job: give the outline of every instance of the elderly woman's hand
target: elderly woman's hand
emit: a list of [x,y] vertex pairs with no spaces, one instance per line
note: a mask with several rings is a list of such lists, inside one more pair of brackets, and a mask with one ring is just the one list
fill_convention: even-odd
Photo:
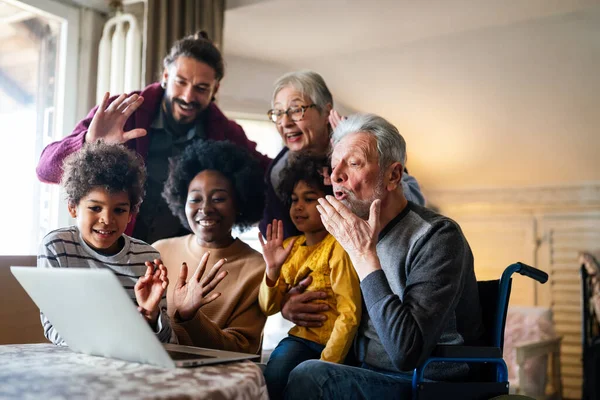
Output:
[[332,129],[334,130],[339,124],[342,120],[347,119],[347,117],[343,116],[340,115],[336,110],[332,109],[329,114],[329,115],[328,119]]
[[227,271],[220,271],[220,268],[226,263],[227,259],[222,259],[218,260],[207,274],[203,277],[210,253],[206,252],[203,256],[194,274],[193,274],[187,282],[188,267],[185,261],[182,265],[176,285],[173,292],[173,300],[176,311],[175,316],[182,321],[187,321],[193,318],[201,307],[217,299],[222,294],[217,292],[211,293],[215,288],[227,275]]

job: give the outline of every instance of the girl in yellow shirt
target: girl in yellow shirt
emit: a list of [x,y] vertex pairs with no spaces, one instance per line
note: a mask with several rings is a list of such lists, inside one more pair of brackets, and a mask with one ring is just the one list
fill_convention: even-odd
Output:
[[321,164],[315,159],[304,156],[289,163],[282,173],[279,195],[290,202],[290,215],[295,227],[304,234],[283,240],[283,222],[275,220],[267,228],[265,240],[259,235],[266,266],[266,272],[259,291],[259,304],[265,315],[272,315],[280,311],[282,298],[285,292],[308,276],[312,275],[312,282],[307,290],[327,292],[328,296],[322,301],[328,305],[327,318],[321,327],[308,327],[294,326],[273,351],[264,372],[270,399],[282,398],[290,372],[303,361],[315,359],[338,363],[343,362],[349,350],[360,321],[361,309],[361,298],[359,280],[347,254],[334,238],[325,230],[316,207],[318,199],[332,192],[331,186],[325,186],[319,172]]

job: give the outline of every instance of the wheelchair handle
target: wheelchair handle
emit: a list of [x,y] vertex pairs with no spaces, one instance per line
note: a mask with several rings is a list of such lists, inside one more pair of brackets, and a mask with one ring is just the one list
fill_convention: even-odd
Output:
[[519,268],[515,271],[522,275],[527,276],[543,284],[547,282],[548,278],[548,274],[545,272],[538,269],[534,267],[529,266],[518,261]]

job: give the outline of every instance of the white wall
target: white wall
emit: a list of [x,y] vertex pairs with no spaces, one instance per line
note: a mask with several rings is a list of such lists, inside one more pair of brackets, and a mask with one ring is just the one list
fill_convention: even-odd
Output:
[[[582,12],[507,26],[489,28],[421,41],[402,46],[401,51],[387,52],[383,49],[350,55],[334,64],[324,60],[315,62],[315,68],[326,73],[338,70],[338,76],[332,86],[352,106],[361,110],[373,110],[393,120],[408,142],[410,170],[430,189],[453,188],[543,185],[600,180],[600,159],[596,150],[600,147],[599,125],[600,89],[600,10],[593,13]],[[367,64],[353,64],[352,59],[369,60]],[[390,87],[398,88],[394,93],[381,88]],[[373,71],[369,77],[365,76],[365,70]]]
[[[224,56],[226,65],[225,76],[221,84],[218,99],[219,106],[227,112],[261,115],[266,119],[266,113],[271,107],[272,90],[274,82],[285,73],[298,70],[295,68],[271,62],[265,62],[250,58],[235,56],[227,54],[227,48],[225,43]],[[334,99],[335,108],[344,115],[349,114],[356,111],[346,105],[337,97],[335,92],[331,88]],[[326,82],[328,81],[325,75]]]

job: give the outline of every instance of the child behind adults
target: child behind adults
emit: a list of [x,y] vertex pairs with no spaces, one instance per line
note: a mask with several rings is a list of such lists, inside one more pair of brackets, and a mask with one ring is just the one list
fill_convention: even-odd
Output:
[[290,372],[303,361],[317,359],[342,364],[349,350],[360,321],[361,309],[361,295],[358,277],[346,252],[324,228],[317,207],[317,199],[333,193],[331,187],[324,185],[323,178],[318,172],[324,164],[324,160],[299,155],[283,170],[279,189],[281,198],[289,199],[291,220],[302,235],[283,240],[283,222],[275,220],[266,227],[266,243],[259,234],[266,266],[266,273],[259,292],[259,301],[261,308],[266,315],[272,315],[280,311],[282,297],[289,288],[294,286],[311,274],[312,282],[306,290],[325,291],[328,295],[324,302],[330,306],[322,327],[308,327],[294,326],[289,332],[289,336],[283,339],[272,352],[264,372],[270,399],[278,399],[283,397]]
[[[42,239],[37,260],[37,268],[77,268],[108,269],[114,272],[122,285],[156,334],[160,342],[177,342],[167,314],[165,292],[168,284],[167,271],[160,261],[160,254],[151,246],[143,241],[132,238],[124,234],[125,228],[142,202],[144,190],[145,169],[140,158],[122,145],[108,144],[99,141],[85,146],[65,160],[61,184],[67,194],[68,210],[71,216],[76,219],[76,225],[51,231]],[[68,345],[44,314],[40,313],[45,337],[54,344],[64,346]]]

